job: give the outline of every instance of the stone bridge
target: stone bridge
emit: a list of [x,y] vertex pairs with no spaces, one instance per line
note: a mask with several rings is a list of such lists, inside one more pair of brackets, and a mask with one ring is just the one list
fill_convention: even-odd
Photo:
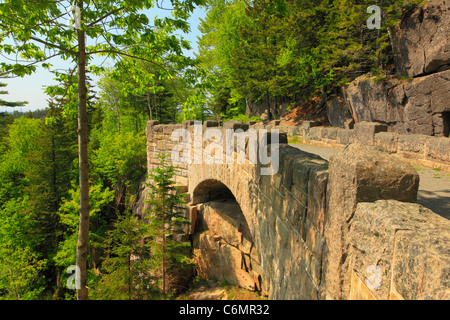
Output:
[[[270,163],[252,160],[252,151],[257,150],[258,156],[266,149],[252,148],[250,135],[244,138],[245,144],[236,143],[229,148],[211,148],[220,132],[251,132],[254,126],[233,121],[221,125],[214,121],[206,121],[200,126],[192,121],[174,125],[162,125],[155,121],[149,121],[146,130],[149,171],[158,164],[156,154],[167,153],[177,157],[189,156],[191,163],[177,164],[176,183],[190,196],[186,201],[187,212],[192,224],[186,231],[191,240],[199,274],[204,277],[221,280],[267,294],[270,299],[449,299],[450,233],[450,221],[415,203],[419,184],[419,175],[410,165],[398,158],[369,146],[351,144],[331,157],[329,162],[317,156],[289,146],[285,135],[279,134],[279,145],[275,144],[276,133],[254,132],[272,147],[268,155],[280,155]],[[273,175],[263,175],[261,170],[277,161],[278,165]],[[209,129],[215,129],[215,135],[203,135],[199,141],[194,133],[200,128],[205,132]],[[211,163],[204,158],[204,152],[221,161]],[[232,150],[233,161],[226,161],[226,150]],[[238,162],[240,152],[244,152],[245,158]]]

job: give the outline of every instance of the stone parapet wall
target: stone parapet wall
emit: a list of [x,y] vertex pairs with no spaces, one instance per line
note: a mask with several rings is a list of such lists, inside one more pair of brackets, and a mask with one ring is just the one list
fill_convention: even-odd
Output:
[[439,137],[417,134],[400,134],[396,132],[388,132],[388,127],[384,124],[373,122],[364,122],[356,123],[353,129],[347,129],[331,127],[322,127],[317,123],[309,121],[305,121],[302,125],[293,126],[287,125],[283,125],[278,121],[273,121],[266,125],[257,124],[250,127],[275,128],[287,134],[288,138],[298,137],[300,141],[307,143],[342,148],[353,143],[359,143],[363,145],[376,146],[389,153],[406,159],[419,162],[434,167],[450,170],[450,138],[444,137]]
[[[164,154],[171,155],[172,151],[176,144],[171,138],[172,134],[175,130],[184,128],[186,126],[179,124],[167,125],[161,124],[156,120],[148,121],[146,128],[147,146],[147,167],[149,171],[156,167],[159,163],[158,155]],[[188,169],[188,165],[179,164],[177,167],[176,183],[180,186],[187,186]]]

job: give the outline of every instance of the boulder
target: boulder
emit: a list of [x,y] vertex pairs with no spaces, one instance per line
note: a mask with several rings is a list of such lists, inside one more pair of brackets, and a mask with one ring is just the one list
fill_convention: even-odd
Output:
[[450,44],[448,35],[450,34],[450,17],[449,10],[450,8],[448,0],[431,0],[420,7],[406,13],[403,18],[402,22],[390,32],[393,51],[395,58],[395,65],[398,74],[413,77],[435,72],[450,64]]
[[[371,294],[378,299],[391,299],[396,296],[409,300],[422,299],[429,299],[448,300],[450,296],[450,287],[448,269],[450,262],[450,252],[447,247],[450,240],[450,221],[437,215],[430,210],[417,204],[408,203],[391,200],[381,200],[374,203],[359,203],[353,218],[349,233],[350,255],[352,259],[351,267],[366,284],[370,281],[377,286],[371,290]],[[378,270],[378,274],[374,274],[375,266]]]

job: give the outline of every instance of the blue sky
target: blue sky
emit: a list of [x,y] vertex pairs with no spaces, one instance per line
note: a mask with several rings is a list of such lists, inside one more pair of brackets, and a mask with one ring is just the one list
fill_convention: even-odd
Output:
[[[0,82],[6,83],[7,87],[1,89],[8,91],[9,95],[2,95],[2,99],[9,101],[28,101],[29,103],[25,107],[15,108],[18,110],[24,111],[40,109],[47,107],[47,100],[48,98],[44,92],[44,86],[52,85],[56,83],[53,79],[53,74],[47,70],[42,68],[39,68],[33,75],[22,78],[6,79],[0,79]],[[198,26],[200,22],[200,18],[204,18],[206,16],[205,9],[201,8],[196,8],[189,21],[191,28],[191,32],[188,34],[183,34],[183,37],[191,42],[192,50],[186,53],[192,57],[197,48],[197,37],[201,34],[198,30]],[[68,62],[60,60],[49,60],[54,65],[51,69],[68,69]],[[163,16],[164,11],[156,9],[155,10],[154,15]],[[0,107],[0,112],[5,111],[13,111],[14,108]],[[6,60],[0,56],[0,63]]]

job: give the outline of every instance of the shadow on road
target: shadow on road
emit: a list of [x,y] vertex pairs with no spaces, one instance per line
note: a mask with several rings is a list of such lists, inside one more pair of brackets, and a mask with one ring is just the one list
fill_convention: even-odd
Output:
[[439,190],[438,192],[432,191],[423,190],[419,190],[417,203],[422,205],[430,209],[437,214],[438,214],[447,219],[450,219],[450,188],[445,190]]

